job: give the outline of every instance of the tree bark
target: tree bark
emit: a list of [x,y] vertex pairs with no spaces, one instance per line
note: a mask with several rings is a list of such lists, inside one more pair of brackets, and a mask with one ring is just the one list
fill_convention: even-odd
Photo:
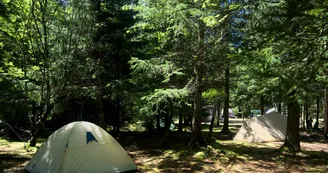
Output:
[[308,106],[308,102],[306,98],[304,109],[306,110],[304,110],[305,116],[306,128],[304,129],[310,130],[310,124],[309,115]]
[[264,110],[265,112],[264,105],[264,96],[262,95],[260,96],[261,104],[261,114],[264,115],[265,114]]
[[225,92],[224,109],[223,115],[224,119],[224,123],[223,128],[221,132],[221,133],[228,134],[230,133],[229,126],[229,99],[230,79],[229,80],[230,74],[230,70],[229,66],[228,66],[225,71]]
[[214,107],[211,120],[210,125],[208,138],[211,138],[212,137],[212,133],[215,119],[216,113],[216,105],[214,105]]
[[280,102],[278,105],[278,110],[279,114],[282,114],[282,106]]
[[115,111],[114,124],[115,128],[114,129],[115,133],[119,133],[121,124],[121,110],[120,101],[118,97],[115,101],[115,109],[116,107]]
[[182,132],[183,127],[183,123],[182,120],[183,122],[183,117],[182,112],[180,107],[178,110],[179,114],[178,112],[179,116],[179,121],[178,128],[178,132]]
[[218,111],[217,120],[217,126],[220,126],[220,122],[221,108],[221,101],[219,101],[217,107],[217,113]]
[[[53,108],[53,105],[50,105],[50,104],[46,106],[46,110],[43,115],[44,116],[40,115],[40,120],[37,124],[35,129],[33,130],[31,139],[30,140],[30,144],[29,142],[30,146],[31,146],[35,147],[36,145],[37,139],[38,139],[40,134],[44,127],[44,125]],[[40,114],[42,114],[41,111]]]
[[165,130],[163,142],[164,146],[166,146],[168,142],[168,138],[170,130],[171,122],[172,124],[173,108],[173,103],[172,105],[171,103],[169,108],[167,108],[165,119]]
[[103,105],[107,103],[105,101],[101,101],[100,105],[99,118],[99,122],[98,122],[100,127],[104,129],[105,131],[106,129],[105,114],[104,107],[107,105]]
[[205,26],[203,22],[199,20],[198,37],[198,51],[197,56],[195,59],[194,71],[195,79],[195,83],[194,104],[193,118],[192,131],[192,136],[190,141],[189,146],[203,146],[205,145],[205,141],[202,135],[201,130],[201,123],[202,103],[202,86],[203,82],[202,80],[203,76],[204,60],[204,55],[205,51],[204,48]]
[[185,114],[183,115],[184,119],[184,125],[188,125],[189,123],[187,114]]
[[314,129],[319,129],[319,119],[320,105],[320,99],[318,95],[316,98],[316,107],[317,105],[316,110],[316,121],[314,127]]
[[305,116],[305,106],[302,106],[301,111],[301,119],[300,117],[301,121],[301,129],[304,130],[306,129]]
[[287,121],[286,137],[285,138],[284,145],[281,147],[286,147],[289,151],[294,152],[300,152],[301,150],[300,143],[299,124],[300,112],[300,108],[298,103],[296,99],[294,98],[296,94],[296,92],[295,91],[290,94],[290,96],[287,105],[288,112]]
[[156,119],[156,128],[159,132],[160,130],[160,115],[155,115]]
[[328,134],[328,101],[327,88],[325,88],[324,91],[324,136],[326,136],[327,138]]
[[41,108],[39,115],[35,115],[39,118],[39,123],[38,121],[34,127],[35,127],[32,132],[32,136],[30,140],[30,146],[36,146],[37,139],[43,129],[45,123],[53,108],[53,106],[50,102],[51,86],[50,86],[49,59],[50,55],[49,54],[49,42],[48,37],[47,22],[48,22],[46,17],[47,15],[48,1],[46,0],[42,2],[39,1],[41,17],[41,26],[43,30],[43,34],[39,28],[37,23],[37,19],[34,12],[35,8],[35,1],[32,1],[32,13],[34,20],[34,22],[38,30],[39,39],[42,45],[41,47],[37,42],[39,52],[40,51],[43,51],[42,62],[43,62],[42,71],[42,79],[40,96],[41,100],[40,106]]
[[33,147],[37,146],[36,145],[37,139],[39,137],[40,133],[41,127],[37,127],[37,129],[34,129],[36,130],[32,133],[32,137],[31,137],[29,145]]
[[201,146],[205,145],[205,142],[202,135],[201,130],[201,114],[202,110],[201,99],[201,92],[199,91],[197,92],[196,93],[194,99],[194,113],[192,125],[192,136],[191,140],[189,144],[189,146]]
[[146,131],[149,133],[152,133],[153,131],[153,116],[146,116],[146,125],[145,123],[146,127]]
[[192,117],[193,119],[192,115],[188,115],[188,125],[190,125],[190,129],[192,130]]

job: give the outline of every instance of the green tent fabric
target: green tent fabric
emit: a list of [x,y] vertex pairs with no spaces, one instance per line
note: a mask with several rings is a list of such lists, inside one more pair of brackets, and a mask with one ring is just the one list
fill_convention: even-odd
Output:
[[254,117],[261,116],[262,112],[261,114],[261,110],[251,110],[251,114],[252,113]]
[[25,169],[31,173],[70,173],[74,172],[83,173],[111,173],[132,171],[137,170],[137,166],[131,159],[127,153],[115,139],[104,130],[95,124],[81,121],[82,122],[74,122],[66,125],[54,132],[39,149],[31,160],[26,164]]

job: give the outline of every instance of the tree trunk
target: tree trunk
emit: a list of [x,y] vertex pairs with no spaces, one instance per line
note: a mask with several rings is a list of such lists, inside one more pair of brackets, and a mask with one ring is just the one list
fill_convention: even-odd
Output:
[[100,105],[99,118],[99,122],[98,122],[100,127],[104,129],[105,131],[106,129],[105,114],[104,107],[107,105],[103,105],[107,103],[105,101],[101,101]]
[[212,133],[215,119],[216,113],[216,105],[214,105],[214,107],[213,111],[210,125],[208,138],[211,138],[212,137]]
[[308,102],[306,99],[304,108],[305,110],[304,109],[305,116],[306,128],[304,129],[310,130],[310,124],[309,115],[308,106]]
[[44,125],[47,119],[50,114],[51,110],[53,109],[53,105],[49,105],[51,104],[47,105],[46,110],[43,115],[44,116],[40,115],[40,122],[38,122],[35,129],[33,130],[31,139],[30,140],[30,146],[35,147],[36,145],[37,139],[38,139],[40,134],[44,127]]
[[284,143],[285,144],[281,147],[286,147],[289,151],[294,152],[300,152],[301,150],[300,143],[299,124],[300,113],[300,109],[299,105],[297,101],[294,97],[296,93],[295,92],[291,93],[289,100],[287,104],[288,113],[287,120],[287,124],[286,135]]
[[328,134],[328,101],[327,88],[325,88],[324,91],[324,136],[326,136],[327,138]]
[[[43,3],[39,2],[41,15],[41,25],[43,30],[43,34],[39,29],[38,32],[40,42],[43,38],[43,43],[41,47],[39,44],[37,44],[38,50],[43,51],[42,59],[43,65],[41,66],[42,70],[42,79],[40,97],[41,101],[40,106],[41,104],[41,109],[39,115],[40,120],[36,124],[34,127],[36,128],[31,130],[33,130],[32,135],[30,142],[30,146],[35,146],[38,138],[50,113],[53,108],[53,106],[50,102],[51,87],[50,86],[49,59],[49,45],[47,25],[47,21],[46,16],[48,12],[47,10],[48,6],[48,1],[44,1]],[[34,21],[36,25],[38,19],[36,18],[34,9],[38,8],[35,5],[36,1],[32,1],[32,15],[34,19]],[[44,113],[43,113],[42,109],[45,109]]]
[[224,123],[223,128],[221,132],[225,134],[229,134],[230,133],[229,128],[229,89],[230,87],[229,82],[230,82],[229,78],[230,74],[230,70],[229,66],[228,66],[225,71],[225,92],[224,109],[223,115],[224,119]]
[[261,114],[264,115],[265,114],[264,110],[265,112],[264,105],[264,96],[262,95],[260,96],[261,104]]
[[192,130],[192,117],[193,119],[192,115],[189,114],[188,117],[188,125],[190,125],[190,129]]
[[[163,142],[164,146],[166,146],[168,141],[169,131],[170,133],[170,128],[172,120],[173,111],[173,107],[171,106],[169,109],[168,107],[166,113],[167,111],[167,113],[165,117],[165,130]],[[170,111],[168,110],[171,109]]]
[[279,114],[282,114],[282,106],[280,102],[278,105],[278,110]]
[[202,103],[202,87],[203,83],[202,78],[203,78],[204,58],[204,52],[205,52],[204,48],[205,26],[203,22],[199,20],[198,39],[198,50],[197,57],[195,57],[194,73],[195,77],[195,84],[194,103],[193,119],[192,130],[192,136],[190,141],[189,146],[201,146],[205,145],[205,141],[202,135],[201,130],[201,123]]
[[187,114],[182,115],[184,116],[184,125],[188,125],[189,124],[188,119],[188,118]]
[[160,115],[155,115],[156,119],[156,128],[159,132],[160,130]]
[[115,131],[115,133],[119,133],[121,124],[121,115],[120,117],[121,112],[120,101],[118,97],[115,102],[115,109],[116,107],[115,112],[115,120],[114,124],[116,128]]
[[182,113],[181,108],[178,109],[179,113],[179,121],[178,128],[178,132],[182,132],[183,127],[183,123],[182,120],[183,122],[183,117]]
[[305,106],[302,106],[301,111],[301,119],[300,117],[301,121],[301,129],[304,130],[306,129],[305,116]]
[[36,145],[37,139],[38,138],[40,133],[41,127],[37,127],[37,129],[32,133],[32,137],[31,137],[29,145],[33,147],[37,146]]
[[145,123],[146,127],[146,131],[149,133],[152,133],[153,131],[153,116],[146,116],[146,125]]
[[197,92],[196,93],[194,99],[194,113],[192,125],[192,136],[191,140],[189,144],[189,146],[196,146],[200,145],[201,146],[205,145],[205,142],[202,135],[201,130],[201,114],[202,110],[201,99],[201,92],[199,91]]
[[320,107],[320,103],[319,96],[317,96],[316,101],[317,104],[315,105],[317,105],[316,110],[316,121],[314,127],[314,129],[319,129],[319,117]]
[[217,107],[217,113],[218,111],[217,120],[217,126],[220,126],[220,122],[221,108],[221,101],[219,101]]

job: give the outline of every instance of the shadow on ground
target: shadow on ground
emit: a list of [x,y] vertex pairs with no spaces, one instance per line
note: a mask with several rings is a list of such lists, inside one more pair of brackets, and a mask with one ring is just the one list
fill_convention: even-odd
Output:
[[[171,132],[168,145],[163,146],[162,139],[155,135],[151,135],[144,133],[126,133],[119,136],[118,140],[129,153],[135,161],[141,172],[242,172],[305,172],[309,171],[320,172],[328,172],[328,153],[323,151],[306,151],[296,154],[282,153],[277,150],[279,147],[273,146],[269,146],[265,144],[254,144],[237,142],[231,141],[233,134],[223,140],[216,140],[208,141],[209,146],[196,149],[189,149],[187,145],[190,138],[190,134],[186,132],[179,133],[177,132]],[[214,133],[213,136],[220,136],[220,133]]]
[[[123,132],[118,135],[117,139],[121,145],[125,148],[138,166],[140,172],[232,172],[328,172],[328,150],[320,150],[319,146],[327,146],[327,143],[311,143],[311,145],[319,144],[318,148],[314,147],[313,151],[305,151],[302,153],[294,154],[278,152],[279,145],[263,144],[254,144],[232,141],[234,134],[225,135],[216,130],[213,134],[213,138],[207,140],[208,146],[195,149],[191,149],[187,146],[190,139],[190,132],[171,132],[168,138],[167,145],[163,145],[163,138],[159,137],[159,133],[131,132]],[[22,172],[25,165],[32,155],[32,152],[26,153],[15,152],[15,150],[5,150],[15,142],[12,142],[4,148],[0,148],[0,172]],[[208,133],[206,130],[202,136],[207,137]]]
[[6,172],[4,171],[11,172],[23,172],[24,167],[26,163],[30,158],[29,156],[22,156],[16,153],[9,153],[5,151],[1,150],[0,151],[0,172]]
[[246,143],[226,143],[222,141],[218,141],[213,144],[213,148],[216,148],[235,153],[231,155],[237,156],[236,157],[237,162],[242,165],[246,165],[243,170],[252,171],[252,169],[247,167],[248,163],[252,163],[253,172],[254,171],[258,171],[258,169],[278,171],[290,171],[303,172],[312,171],[327,172],[328,170],[327,163],[328,165],[328,153],[321,151],[308,151],[304,150],[303,153],[299,153],[295,154],[280,152],[277,147],[273,147],[265,146],[265,144],[253,144],[253,145]]

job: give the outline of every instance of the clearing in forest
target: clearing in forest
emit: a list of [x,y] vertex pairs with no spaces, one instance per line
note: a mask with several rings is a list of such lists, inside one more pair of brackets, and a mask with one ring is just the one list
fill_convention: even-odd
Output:
[[[207,147],[196,149],[189,149],[181,139],[188,139],[188,133],[182,133],[172,132],[170,139],[171,142],[165,148],[157,137],[141,133],[136,133],[129,132],[120,134],[117,138],[120,143],[128,152],[137,165],[140,172],[328,172],[328,145],[322,141],[314,141],[304,140],[301,144],[304,152],[295,154],[280,152],[276,151],[282,143],[280,142],[254,144],[238,142],[230,140],[212,140]],[[24,143],[5,140],[6,139],[0,139],[0,172],[8,173],[11,172],[24,172],[24,167],[36,150],[36,148],[29,148],[28,152],[24,147]]]

